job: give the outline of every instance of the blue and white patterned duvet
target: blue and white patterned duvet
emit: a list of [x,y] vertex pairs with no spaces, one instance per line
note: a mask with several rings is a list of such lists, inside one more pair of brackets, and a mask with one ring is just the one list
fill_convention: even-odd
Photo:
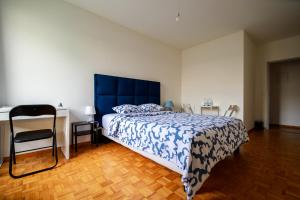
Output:
[[182,180],[187,195],[187,199],[191,199],[204,182],[208,177],[211,170],[215,164],[227,156],[232,155],[235,150],[242,144],[249,140],[247,132],[242,121],[234,118],[211,116],[205,116],[185,113],[163,112],[153,112],[149,113],[135,113],[118,115],[111,121],[107,135],[117,138],[126,144],[136,149],[148,152],[171,162],[183,171]]

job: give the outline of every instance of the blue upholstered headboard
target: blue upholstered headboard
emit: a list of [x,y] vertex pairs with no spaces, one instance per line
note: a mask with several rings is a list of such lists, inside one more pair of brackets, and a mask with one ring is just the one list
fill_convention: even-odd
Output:
[[127,78],[112,76],[98,74],[94,74],[94,103],[96,111],[95,120],[102,124],[102,116],[106,114],[113,113],[112,107],[124,104],[129,104],[138,105],[146,103],[153,103],[160,104],[160,83],[158,82],[142,80]]

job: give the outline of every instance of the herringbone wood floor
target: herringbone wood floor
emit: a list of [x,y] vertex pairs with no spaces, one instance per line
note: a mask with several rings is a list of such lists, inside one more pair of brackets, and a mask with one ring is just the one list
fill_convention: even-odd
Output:
[[[68,161],[64,160],[61,154],[58,167],[53,170],[28,177],[17,179],[10,178],[8,174],[8,165],[6,161],[0,171],[0,199],[175,199],[184,199],[185,197],[180,180],[180,175],[165,168],[113,142],[96,147],[86,144],[80,146],[78,154],[73,154],[72,159]],[[239,155],[228,158],[217,165],[213,170],[210,177],[194,198],[197,199],[300,199],[300,134],[300,130],[282,129],[274,129],[269,131],[255,132],[250,133],[251,141],[242,147]],[[25,170],[30,170],[36,167],[41,167],[43,162],[49,162],[50,152],[42,152],[17,157],[17,172],[21,173]],[[37,162],[36,158],[37,154],[42,157]],[[35,166],[31,167],[33,162]]]

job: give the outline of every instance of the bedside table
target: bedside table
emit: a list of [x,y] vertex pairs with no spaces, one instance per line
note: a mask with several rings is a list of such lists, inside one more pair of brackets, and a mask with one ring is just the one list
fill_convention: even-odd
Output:
[[[74,143],[73,142],[74,137],[75,139],[75,152],[77,152],[77,138],[78,136],[91,135],[91,143],[93,143],[93,123],[88,122],[84,121],[79,121],[81,122],[73,122],[71,126],[72,132],[72,143],[71,141],[72,147]],[[84,130],[78,131],[78,128],[84,126],[89,126],[89,128],[88,130]]]
[[96,146],[98,146],[100,142],[100,137],[101,139],[103,127],[99,125],[99,124],[98,122],[94,122],[93,125],[93,130],[94,144],[96,144]]

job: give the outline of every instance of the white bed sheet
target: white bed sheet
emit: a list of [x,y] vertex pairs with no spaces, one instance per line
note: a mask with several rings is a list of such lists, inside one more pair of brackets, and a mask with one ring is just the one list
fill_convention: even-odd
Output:
[[117,113],[110,113],[112,114],[107,114],[102,116],[102,124],[103,128],[107,130],[109,127],[109,125],[111,121],[114,117],[118,115]]
[[151,154],[147,152],[142,151],[137,149],[135,149],[125,144],[121,141],[116,138],[112,137],[108,135],[108,131],[109,125],[112,119],[117,115],[119,115],[116,113],[113,113],[109,114],[103,115],[102,120],[103,131],[102,134],[106,137],[128,148],[142,155],[143,156],[148,158],[159,164],[160,164],[182,175],[182,170],[180,169],[173,163],[163,159],[162,158]]

